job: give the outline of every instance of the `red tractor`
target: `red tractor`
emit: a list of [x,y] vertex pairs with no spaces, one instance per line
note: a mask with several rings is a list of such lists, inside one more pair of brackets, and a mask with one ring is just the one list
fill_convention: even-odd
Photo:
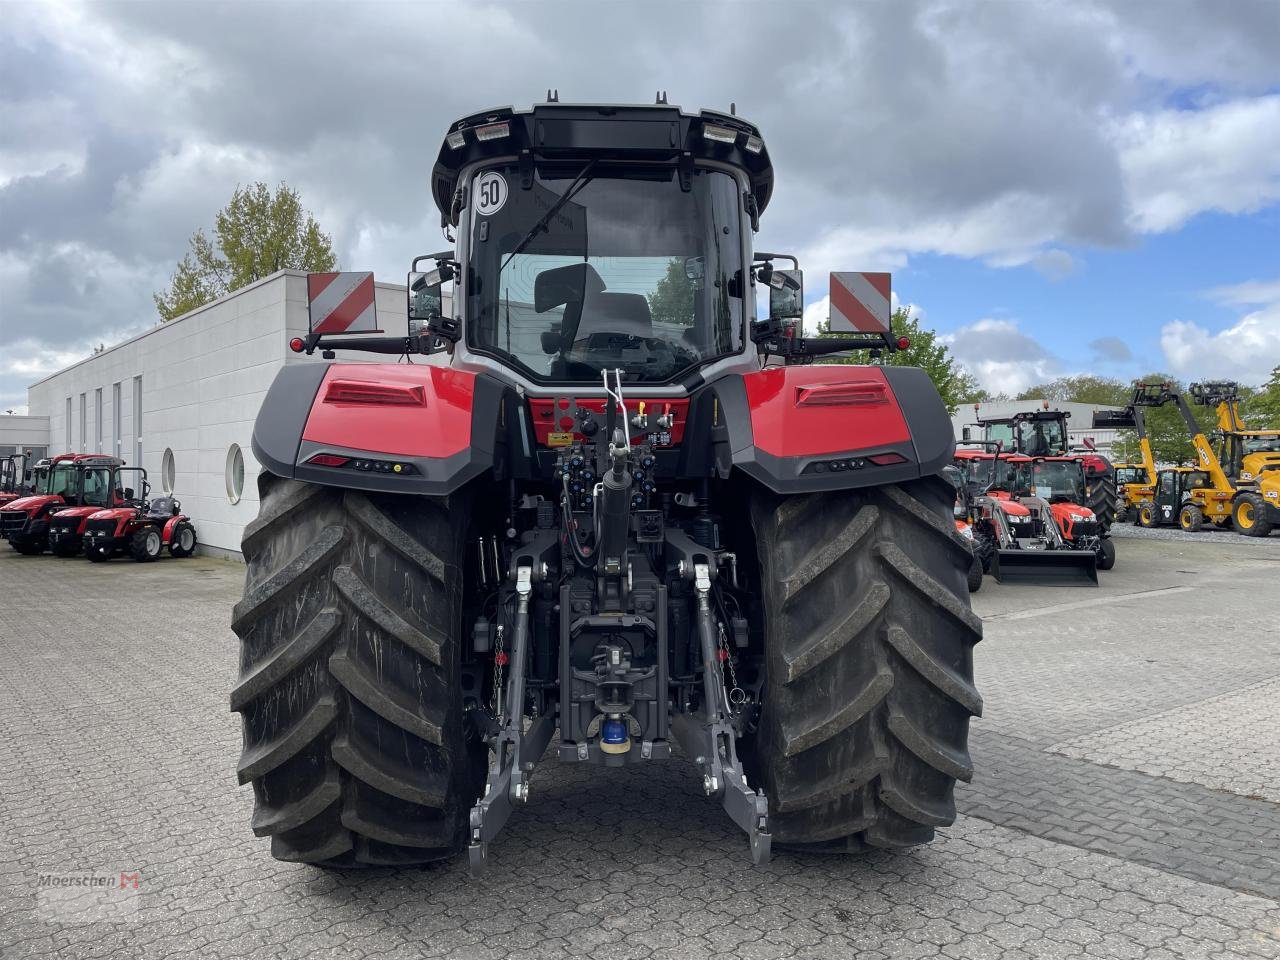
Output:
[[956,465],[968,482],[975,551],[985,570],[1001,582],[1053,585],[1098,584],[1098,562],[1091,547],[1099,537],[1086,534],[1094,515],[1085,508],[1077,508],[1077,540],[1066,538],[1059,523],[1059,513],[1067,504],[1054,501],[1053,487],[1043,485],[1036,491],[1030,485],[1034,467],[1037,473],[1049,469],[1034,466],[1045,459],[1003,454],[1001,442],[978,442],[974,445],[995,448],[990,452],[972,449],[957,449]]
[[[286,364],[266,395],[254,429],[261,512],[243,536],[247,588],[231,619],[241,641],[240,678],[230,698],[244,725],[238,779],[254,788],[253,829],[280,859],[335,866],[422,863],[467,852],[477,872],[514,808],[538,796],[530,784],[549,745],[558,762],[643,769],[681,756],[745,835],[757,864],[775,847],[836,854],[925,843],[955,818],[954,783],[972,776],[966,732],[983,703],[972,682],[972,649],[982,633],[965,582],[973,553],[953,522],[954,489],[940,474],[955,450],[949,414],[924,370],[896,365],[814,365],[815,357],[854,350],[874,360],[906,345],[889,334],[887,274],[833,274],[833,323],[848,321],[849,335],[808,339],[800,327],[803,278],[792,257],[752,251],[753,234],[773,192],[773,169],[759,129],[735,115],[670,107],[548,104],[466,116],[448,129],[431,177],[434,200],[457,248],[418,258],[409,277],[409,336],[330,332],[375,325],[358,274],[309,277],[312,331],[290,343],[296,351],[371,350],[389,362]],[[592,819],[567,826],[591,844]],[[756,317],[756,296],[769,290],[769,314]],[[441,283],[452,281],[452,306],[444,313]],[[435,353],[443,363],[393,363]]]
[[145,471],[140,468],[119,466],[115,463],[81,465],[78,479],[77,505],[54,509],[49,518],[48,547],[53,554],[63,557],[74,557],[82,554],[85,526],[90,516],[103,509],[127,505],[133,499],[134,489],[126,484],[145,482]]
[[30,495],[13,500],[0,509],[0,535],[19,553],[30,555],[42,553],[48,547],[50,523],[53,514],[66,506],[83,506],[85,475],[97,468],[113,469],[123,464],[120,459],[94,454],[62,454],[48,461],[47,472],[38,479],[35,491]]
[[[1086,485],[1083,502],[1094,514],[1104,531],[1108,530],[1117,515],[1118,499],[1115,469],[1109,459],[1093,448],[1090,440],[1085,441],[1086,451],[1072,451],[1067,424],[1071,412],[1050,409],[1046,400],[1041,410],[1024,411],[1005,417],[977,418],[977,425],[982,428],[984,441],[1001,443],[1005,453],[1032,456],[1075,456],[1080,460],[1086,476]],[[969,439],[969,427],[964,427],[964,437]]]
[[186,558],[195,552],[197,541],[196,531],[188,516],[182,513],[180,501],[170,495],[148,499],[150,487],[145,471],[140,468],[129,468],[138,471],[137,484],[139,495],[131,487],[119,491],[122,500],[108,509],[101,509],[84,518],[83,553],[92,562],[105,562],[120,553],[129,553],[136,562],[150,562],[160,557],[166,547],[173,558]]
[[16,499],[29,494],[35,487],[28,482],[27,472],[29,467],[29,458],[25,454],[17,453],[0,457],[0,508]]

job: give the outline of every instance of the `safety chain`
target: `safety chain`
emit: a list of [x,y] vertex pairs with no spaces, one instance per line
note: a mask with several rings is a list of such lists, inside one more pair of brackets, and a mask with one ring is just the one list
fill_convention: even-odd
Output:
[[492,710],[493,714],[500,724],[504,721],[505,705],[503,701],[503,669],[508,662],[508,656],[504,649],[504,628],[503,624],[498,624],[496,630]]
[[[732,714],[737,714],[747,698],[746,692],[738,685],[734,663],[728,643],[723,622],[717,622],[718,636],[718,658],[722,666],[721,671],[721,680],[729,689],[728,697]],[[729,682],[725,683],[724,670],[727,666]]]

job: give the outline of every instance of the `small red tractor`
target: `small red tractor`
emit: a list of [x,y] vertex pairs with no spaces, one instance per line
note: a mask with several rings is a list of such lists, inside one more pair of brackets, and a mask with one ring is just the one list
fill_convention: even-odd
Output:
[[[335,867],[421,863],[466,853],[477,872],[513,811],[536,795],[536,771],[546,752],[563,763],[646,771],[680,757],[744,835],[756,864],[776,847],[831,854],[922,844],[955,818],[954,782],[972,777],[966,734],[983,703],[973,684],[972,648],[982,634],[965,586],[973,551],[954,523],[955,490],[940,474],[955,452],[950,417],[923,369],[873,362],[908,345],[890,333],[888,274],[832,274],[832,337],[806,337],[801,327],[803,278],[793,256],[753,250],[753,238],[774,188],[774,171],[760,130],[733,113],[685,111],[661,101],[643,106],[549,104],[484,111],[449,126],[430,179],[452,249],[418,257],[408,278],[408,336],[348,332],[373,326],[372,283],[343,273],[309,277],[312,330],[289,345],[308,354],[358,349],[386,355],[387,363],[288,363],[268,390],[254,429],[261,513],[245,530],[246,590],[231,619],[241,642],[240,677],[230,699],[244,726],[238,778],[254,790],[253,833],[269,838],[274,857]],[[858,350],[861,364],[813,364],[815,357]],[[564,827],[590,844],[593,821],[587,812]],[[427,353],[444,362],[395,363]]]
[[[1034,462],[1046,459],[1004,454],[1000,442],[980,444],[995,447],[993,452],[969,449],[956,450],[956,464],[968,481],[975,550],[985,569],[1000,582],[1028,583],[1052,585],[1098,584],[1096,550],[1084,550],[1086,523],[1093,522],[1093,514],[1085,508],[1077,508],[1080,540],[1065,539],[1056,515],[1065,508],[1065,503],[1055,504],[1029,487]],[[1052,487],[1042,486],[1041,491],[1052,496]]]
[[85,518],[83,533],[83,553],[92,562],[105,562],[120,553],[128,553],[136,562],[150,562],[160,557],[166,547],[173,558],[184,558],[193,554],[197,544],[196,531],[188,516],[182,513],[180,501],[170,495],[148,499],[149,487],[145,471],[140,468],[129,468],[138,471],[138,490],[128,489],[120,490],[121,502],[109,508],[96,511]]
[[145,472],[138,468],[105,463],[82,466],[78,477],[78,493],[76,504],[55,509],[49,517],[48,548],[55,556],[74,557],[83,553],[83,536],[87,519],[99,510],[126,505],[133,496],[133,488],[124,486],[145,477]]
[[94,454],[63,454],[48,460],[47,471],[36,480],[36,488],[31,494],[11,501],[0,509],[0,537],[6,539],[14,550],[25,555],[41,554],[48,546],[52,514],[67,506],[84,506],[85,476],[95,476],[98,470],[109,471],[123,464],[120,459]]
[[1025,504],[1037,499],[1057,530],[1057,540],[1062,548],[1093,553],[1096,558],[1096,569],[1105,571],[1114,568],[1116,554],[1114,542],[1091,509],[1084,505],[1086,498],[1086,482],[1084,466],[1080,457],[1034,457],[1020,463],[1019,498]]

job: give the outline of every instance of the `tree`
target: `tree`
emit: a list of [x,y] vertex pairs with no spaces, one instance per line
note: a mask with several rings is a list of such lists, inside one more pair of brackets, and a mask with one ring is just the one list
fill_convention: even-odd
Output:
[[1021,400],[1045,399],[1061,402],[1075,402],[1111,406],[1122,406],[1128,403],[1132,395],[1132,387],[1119,380],[1089,375],[1061,377],[1027,389],[1018,394],[1014,399]]
[[696,290],[693,281],[687,275],[683,258],[672,258],[668,263],[665,275],[660,279],[648,297],[653,322],[690,327],[694,321],[693,307]]
[[[926,328],[904,308],[899,308],[891,316],[891,334],[894,338],[907,337],[910,342],[908,349],[883,353],[881,362],[888,365],[916,366],[925,370],[937,388],[949,413],[953,414],[961,403],[969,403],[989,397],[973,377],[951,355],[945,343],[940,341],[935,331]],[[848,355],[826,359],[820,362],[848,364],[867,363],[869,358],[867,351],[854,351]],[[834,336],[830,330],[829,321],[821,321],[818,331],[819,336]]]
[[326,273],[337,267],[330,235],[323,233],[312,215],[303,209],[298,193],[281,182],[273,194],[265,183],[257,182],[247,187],[237,187],[229,203],[216,216],[212,242],[201,228],[191,238],[189,250],[177,265],[168,290],[152,295],[163,321],[170,320],[284,268]]
[[1280,364],[1272,369],[1270,379],[1257,390],[1244,410],[1244,417],[1250,429],[1280,429]]

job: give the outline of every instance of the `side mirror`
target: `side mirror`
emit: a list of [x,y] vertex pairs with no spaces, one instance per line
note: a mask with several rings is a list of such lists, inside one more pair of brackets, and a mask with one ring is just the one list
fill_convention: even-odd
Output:
[[775,320],[800,319],[803,314],[803,273],[799,270],[788,270],[774,269],[769,277],[770,297],[770,319]]
[[970,427],[966,426],[962,428],[962,441],[971,441],[971,432]]
[[428,323],[441,318],[443,305],[442,284],[447,279],[451,279],[452,270],[449,277],[445,277],[441,268],[427,272],[409,272],[407,280],[408,293],[407,314],[410,324],[410,331],[414,333],[414,322],[417,321],[420,329],[425,329]]

